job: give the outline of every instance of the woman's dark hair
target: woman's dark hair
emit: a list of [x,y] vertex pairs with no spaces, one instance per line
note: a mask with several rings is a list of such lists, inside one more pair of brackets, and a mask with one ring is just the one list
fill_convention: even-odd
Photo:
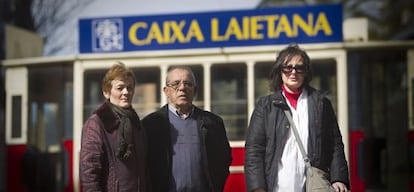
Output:
[[283,84],[281,73],[282,66],[288,64],[293,57],[295,56],[299,56],[301,57],[303,61],[303,65],[305,66],[304,79],[304,83],[303,81],[302,87],[305,87],[309,85],[309,83],[312,79],[312,75],[310,63],[310,59],[306,52],[295,43],[291,43],[287,47],[280,51],[272,68],[270,75],[270,91],[275,92],[281,89],[281,85]]

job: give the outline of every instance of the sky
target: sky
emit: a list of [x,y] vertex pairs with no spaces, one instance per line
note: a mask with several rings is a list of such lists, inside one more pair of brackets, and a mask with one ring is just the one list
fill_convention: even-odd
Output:
[[[45,44],[44,51],[44,56],[60,56],[75,55],[79,53],[78,46],[78,19],[83,18],[111,17],[114,16],[133,16],[156,15],[168,14],[189,13],[205,12],[210,11],[218,11],[237,10],[254,9],[260,2],[260,0],[95,0],[86,7],[85,7],[77,14],[70,17],[73,18],[64,23],[59,27],[54,30],[53,34],[49,36],[49,41]],[[57,46],[62,47],[57,51],[53,51]]]
[[241,9],[253,9],[259,4],[260,0],[123,0],[119,1],[109,0],[99,0],[94,2],[81,13],[80,17],[116,16],[124,16],[133,15],[133,16],[166,14],[187,13],[191,13],[209,11],[238,10]]

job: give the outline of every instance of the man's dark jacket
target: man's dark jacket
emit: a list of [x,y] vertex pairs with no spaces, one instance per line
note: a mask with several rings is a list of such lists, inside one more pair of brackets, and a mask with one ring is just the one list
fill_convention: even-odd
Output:
[[[274,94],[262,97],[258,100],[251,118],[245,146],[245,172],[247,191],[251,191],[258,188],[262,188],[268,191],[273,190],[277,181],[278,165],[282,155],[289,131],[290,124],[284,113],[284,109],[289,108],[280,90]],[[330,174],[330,179],[331,183],[339,181],[343,183],[349,187],[349,174],[347,164],[344,153],[344,146],[342,140],[335,113],[329,100],[321,93],[312,88],[307,88],[308,97],[309,134],[307,150],[312,165],[321,169]]]
[[[231,149],[227,138],[223,121],[220,117],[210,112],[201,109],[194,106],[193,116],[191,116],[197,120],[197,127],[200,135],[200,139],[202,166],[203,171],[206,175],[207,181],[210,187],[208,191],[215,192],[219,192],[223,191],[226,180],[229,174],[229,167],[232,160],[231,153]],[[150,170],[152,191],[155,192],[167,192],[170,185],[170,181],[172,176],[172,162],[173,148],[171,140],[169,117],[168,116],[169,112],[168,105],[165,105],[159,110],[145,117],[142,121],[142,123],[147,132],[148,140],[148,161]]]

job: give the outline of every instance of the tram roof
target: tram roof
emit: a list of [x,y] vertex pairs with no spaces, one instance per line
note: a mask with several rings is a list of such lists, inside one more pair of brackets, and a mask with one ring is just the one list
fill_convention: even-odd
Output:
[[[185,56],[204,55],[202,56],[215,55],[240,54],[247,53],[275,53],[287,46],[285,45],[267,45],[265,46],[255,46],[233,47],[206,48],[198,49],[183,49],[165,50],[143,51],[120,52],[112,53],[99,53],[81,54],[65,56],[52,56],[36,57],[2,60],[1,59],[0,64],[6,67],[20,66],[42,64],[50,64],[66,62],[70,63],[77,61],[95,60],[118,59],[127,59],[136,58],[141,59],[150,58],[187,57]],[[368,50],[374,48],[376,49],[381,48],[402,48],[400,49],[414,48],[414,40],[407,40],[403,41],[385,41],[353,42],[329,43],[301,44],[301,47],[308,51],[317,50],[334,49],[357,50]]]

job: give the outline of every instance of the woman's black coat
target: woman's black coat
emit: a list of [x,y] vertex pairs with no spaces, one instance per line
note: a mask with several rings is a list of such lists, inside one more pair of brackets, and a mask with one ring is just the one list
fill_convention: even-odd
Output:
[[[288,106],[280,90],[277,93],[259,98],[251,118],[245,144],[245,172],[247,191],[251,191],[258,188],[262,188],[268,191],[273,190],[277,181],[278,165],[283,153],[283,149],[287,139],[290,124],[284,113],[284,109]],[[330,174],[330,179],[331,183],[339,181],[343,183],[349,187],[349,174],[344,152],[344,147],[341,134],[338,126],[336,116],[330,101],[319,92],[309,87],[307,90],[308,96],[309,128],[308,147],[308,155],[311,161],[312,166],[318,167]]]

